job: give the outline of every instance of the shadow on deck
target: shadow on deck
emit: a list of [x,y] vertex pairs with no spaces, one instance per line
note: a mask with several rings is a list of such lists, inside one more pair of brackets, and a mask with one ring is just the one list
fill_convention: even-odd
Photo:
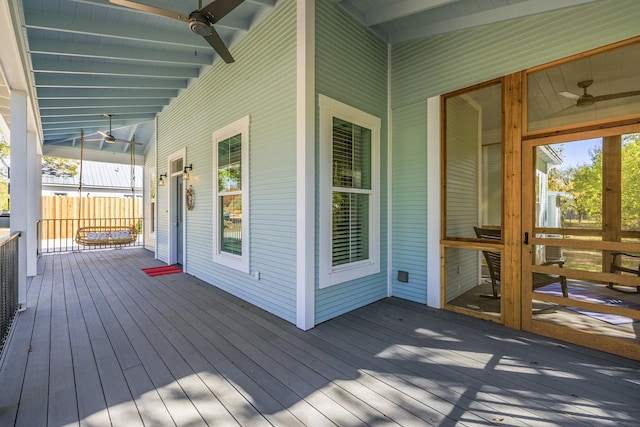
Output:
[[151,277],[140,270],[160,263],[148,251],[139,248],[111,251],[71,253],[40,258],[40,274],[31,280],[28,292],[28,310],[20,314],[0,367],[0,426],[133,425],[387,425],[636,425],[639,418],[640,374],[638,362],[512,330],[490,323],[394,298],[385,299],[303,332],[287,322],[184,273]]

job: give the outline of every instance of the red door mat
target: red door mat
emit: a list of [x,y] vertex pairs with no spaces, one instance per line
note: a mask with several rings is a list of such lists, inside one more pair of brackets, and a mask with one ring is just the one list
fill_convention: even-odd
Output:
[[182,272],[182,270],[177,268],[172,265],[167,265],[165,266],[161,266],[146,268],[141,269],[148,275],[151,276],[158,276],[162,275],[178,273]]

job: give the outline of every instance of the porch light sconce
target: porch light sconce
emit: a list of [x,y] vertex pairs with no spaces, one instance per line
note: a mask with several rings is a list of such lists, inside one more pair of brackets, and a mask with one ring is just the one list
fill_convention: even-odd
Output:
[[167,178],[167,173],[166,173],[159,175],[158,185],[161,186],[165,186],[165,178]]
[[193,170],[192,169],[192,164],[188,164],[190,165],[184,167],[183,172],[183,180],[189,180],[190,176],[189,175],[189,171]]

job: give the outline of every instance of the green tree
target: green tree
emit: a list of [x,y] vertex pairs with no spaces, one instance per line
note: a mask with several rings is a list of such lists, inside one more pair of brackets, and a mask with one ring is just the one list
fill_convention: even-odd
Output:
[[42,163],[42,168],[43,174],[47,174],[59,176],[64,175],[75,176],[78,172],[79,162],[75,160],[66,159],[54,157],[43,156]]
[[635,230],[640,229],[640,134],[635,134],[625,135],[622,143],[621,164],[622,175],[621,180],[622,191],[621,196],[621,203],[622,221],[624,229],[631,229]]
[[548,172],[548,190],[556,192],[567,192],[569,185],[567,174],[562,172],[561,170],[556,167],[551,167]]
[[567,169],[565,177],[567,184],[567,190],[573,197],[566,207],[574,210],[578,216],[579,222],[587,218],[598,220],[601,218],[602,210],[602,150],[600,148],[590,151],[591,163],[587,164],[583,164]]

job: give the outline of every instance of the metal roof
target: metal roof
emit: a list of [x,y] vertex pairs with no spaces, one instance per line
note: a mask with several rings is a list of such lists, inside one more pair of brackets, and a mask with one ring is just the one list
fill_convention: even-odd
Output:
[[[134,166],[134,179],[132,182],[132,170],[130,165],[119,164],[89,161],[83,161],[82,168],[82,174],[83,188],[94,187],[101,188],[124,189],[131,189],[133,183],[134,188],[138,190],[142,189],[143,173],[143,167],[139,165]],[[74,175],[62,173],[52,170],[43,170],[42,179],[43,188],[49,185],[61,186],[69,186],[75,188],[79,187],[80,173]]]

